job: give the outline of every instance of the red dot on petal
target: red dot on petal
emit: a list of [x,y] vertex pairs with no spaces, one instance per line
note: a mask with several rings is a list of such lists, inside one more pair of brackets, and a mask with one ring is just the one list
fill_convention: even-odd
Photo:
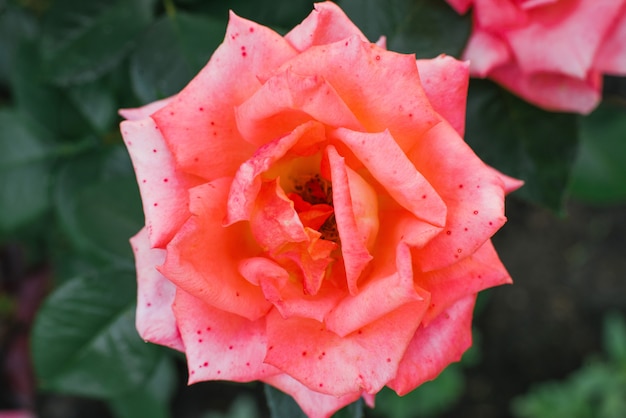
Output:
[[474,212],[473,210],[473,214],[476,215],[479,213],[476,209]]

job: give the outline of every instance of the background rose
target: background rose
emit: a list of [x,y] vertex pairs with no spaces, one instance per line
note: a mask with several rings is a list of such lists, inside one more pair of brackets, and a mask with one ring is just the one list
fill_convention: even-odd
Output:
[[139,287],[137,325],[143,339],[186,351],[191,382],[214,379],[242,381],[262,380],[291,394],[309,416],[326,416],[364,395],[368,400],[386,384],[402,395],[435,376],[449,363],[458,359],[471,343],[471,315],[477,291],[510,281],[489,240],[504,222],[503,195],[520,184],[483,164],[463,141],[468,65],[445,56],[416,62],[414,57],[392,53],[368,41],[335,4],[323,3],[306,19],[283,38],[265,27],[232,15],[224,42],[198,76],[176,97],[122,113],[128,120],[120,127],[135,167],[146,216],[146,226],[132,241],[136,257]]
[[462,57],[471,61],[471,74],[478,77],[488,77],[529,101],[548,110],[569,111],[587,114],[595,108],[601,99],[603,74],[626,75],[626,1],[622,0],[446,0],[460,13],[465,13],[472,5],[474,28]]

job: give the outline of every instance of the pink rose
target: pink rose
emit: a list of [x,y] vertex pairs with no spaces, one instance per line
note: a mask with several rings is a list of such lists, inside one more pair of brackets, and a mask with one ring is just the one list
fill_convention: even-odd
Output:
[[626,0],[446,0],[458,13],[465,13],[472,5],[474,27],[463,55],[471,64],[470,71],[473,76],[490,78],[530,102],[548,110],[576,112],[586,114],[595,108],[601,99],[602,74],[626,75]]
[[134,164],[145,211],[146,227],[132,239],[138,274],[137,328],[144,339],[186,352],[190,383],[207,380],[263,381],[291,394],[310,417],[325,417],[362,396],[369,401],[385,384],[403,395],[436,376],[450,363],[458,360],[471,343],[472,311],[477,291],[511,281],[489,239],[504,223],[504,193],[521,185],[482,163],[462,139],[469,66],[446,56],[416,62],[414,56],[395,53],[369,42],[334,3],[319,3],[309,17],[283,37],[268,28],[231,14],[225,40],[195,79],[175,97],[137,109],[123,110],[121,129]]

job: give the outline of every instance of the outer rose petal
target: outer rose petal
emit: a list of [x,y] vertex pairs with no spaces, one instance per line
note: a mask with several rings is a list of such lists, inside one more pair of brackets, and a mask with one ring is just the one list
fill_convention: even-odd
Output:
[[481,161],[458,135],[448,123],[442,122],[428,132],[421,142],[409,152],[409,157],[444,200],[447,206],[448,214],[445,227],[442,232],[422,248],[414,250],[415,258],[421,270],[426,271],[437,269],[456,263],[461,259],[472,254],[490,238],[506,221],[504,214],[504,185],[500,176]]
[[434,59],[425,59],[417,60],[417,64],[423,87],[434,109],[452,125],[462,138],[464,134],[467,94],[469,82],[469,62],[461,62],[449,56],[441,55]]
[[229,380],[243,382],[257,380],[278,373],[277,369],[263,362],[267,341],[265,333],[265,322],[263,318],[255,321],[250,321],[238,315],[225,312],[207,305],[200,300],[178,288],[174,305],[174,310],[185,345],[185,349],[189,370],[189,384],[206,380]]
[[315,10],[300,24],[285,35],[285,39],[296,49],[301,52],[315,45],[324,45],[339,41],[352,36],[357,36],[367,43],[367,39],[362,33],[338,6],[331,2],[325,2],[314,4]]
[[227,178],[214,181],[190,190],[190,209],[193,214],[180,230],[167,247],[167,255],[165,263],[159,270],[178,287],[217,308],[254,320],[263,316],[271,308],[259,288],[246,281],[239,273],[237,267],[240,260],[257,255],[260,251],[254,243],[247,226],[238,224],[227,227],[222,227],[222,220],[225,215],[228,190],[231,179]]
[[233,108],[240,104],[261,86],[258,76],[269,73],[286,61],[296,55],[296,51],[279,35],[265,27],[231,14],[224,43],[216,50],[209,62],[201,71],[173,101],[153,116],[161,130],[176,160],[178,166],[183,170],[210,180],[221,177],[234,175],[239,165],[254,152],[254,147],[243,140],[237,130]]
[[123,117],[128,120],[134,120],[143,119],[148,117],[168,104],[174,97],[170,97],[165,99],[159,100],[138,108],[120,109],[118,113]]
[[512,283],[511,278],[499,259],[490,239],[469,257],[445,268],[424,273],[416,272],[415,279],[416,285],[428,290],[431,294],[431,303],[422,323],[426,326],[446,309],[469,294],[474,294],[491,287]]
[[[151,118],[147,118],[121,122],[120,126],[123,137],[133,163],[142,199],[147,228],[149,232],[152,246],[162,248],[168,243],[176,232],[189,216],[188,206],[189,202],[187,189],[199,184],[199,179],[179,171],[175,166],[174,160],[157,126]],[[134,110],[130,110],[131,116],[138,116],[146,111],[146,107]]]
[[165,259],[165,251],[160,249],[151,249],[147,230],[143,227],[130,241],[135,255],[138,287],[137,296],[136,327],[140,335],[144,340],[170,347],[180,351],[185,350],[172,309],[176,289],[173,284],[157,271],[156,267],[162,264]]
[[297,318],[284,319],[273,310],[267,317],[268,349],[265,361],[279,368],[313,390],[323,393],[340,396],[364,390],[369,393],[377,393],[397,373],[397,363],[402,357],[429,302],[428,294],[424,292],[422,301],[408,303],[357,331],[343,338],[325,328],[323,324],[313,320]]
[[278,374],[262,379],[264,382],[269,384],[292,396],[309,418],[330,418],[335,412],[360,398],[360,392],[348,394],[338,397],[317,392],[310,389],[286,374]]
[[433,379],[446,367],[451,363],[460,360],[464,352],[470,347],[472,342],[471,325],[473,309],[477,295],[470,295],[458,302],[440,315],[426,327],[420,327],[414,336],[399,366],[397,376],[389,382],[388,386],[394,390],[401,396],[411,391],[423,383]]

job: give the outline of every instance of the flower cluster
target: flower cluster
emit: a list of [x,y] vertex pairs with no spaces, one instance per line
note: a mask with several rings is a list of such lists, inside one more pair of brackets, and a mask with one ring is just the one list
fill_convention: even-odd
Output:
[[204,68],[177,96],[136,109],[123,110],[121,129],[136,172],[147,224],[132,240],[138,275],[137,327],[143,339],[186,352],[190,383],[208,380],[263,381],[292,395],[310,417],[325,417],[362,396],[372,404],[374,395],[386,385],[403,395],[436,376],[470,346],[472,313],[477,291],[511,281],[489,239],[504,223],[504,195],[522,184],[485,165],[462,140],[469,73],[468,64],[444,55],[427,61],[385,50],[384,39],[372,44],[334,3],[319,3],[309,17],[283,37],[268,28],[231,14],[224,41]]

